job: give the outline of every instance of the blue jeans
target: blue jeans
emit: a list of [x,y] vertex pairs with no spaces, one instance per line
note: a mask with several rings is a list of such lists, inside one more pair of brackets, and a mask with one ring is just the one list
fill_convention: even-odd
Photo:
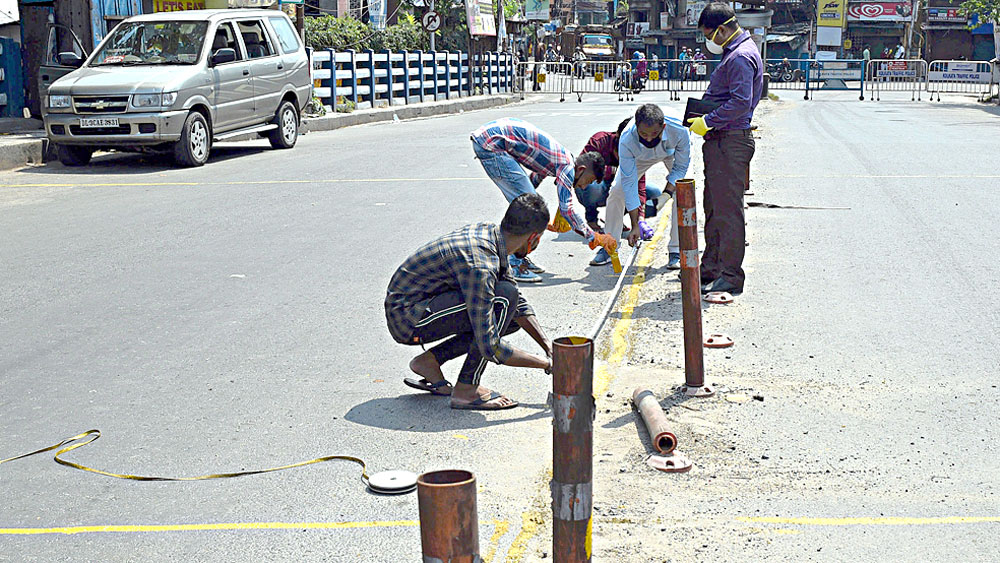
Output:
[[487,174],[500,189],[508,202],[525,193],[537,193],[530,179],[518,162],[511,156],[504,152],[497,153],[485,149],[473,140],[473,148],[476,155]]

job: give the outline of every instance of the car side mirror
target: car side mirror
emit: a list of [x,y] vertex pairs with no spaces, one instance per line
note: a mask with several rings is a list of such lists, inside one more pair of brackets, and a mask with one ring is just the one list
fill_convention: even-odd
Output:
[[80,55],[74,52],[61,52],[57,55],[56,60],[60,65],[69,67],[78,68],[82,66],[83,60]]
[[235,50],[231,48],[223,48],[214,52],[211,57],[211,65],[214,66],[230,62],[236,61],[237,59]]

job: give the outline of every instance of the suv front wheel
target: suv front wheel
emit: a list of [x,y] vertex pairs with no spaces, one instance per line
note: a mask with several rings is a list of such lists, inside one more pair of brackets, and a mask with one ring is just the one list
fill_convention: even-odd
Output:
[[299,120],[298,119],[298,113],[294,104],[287,100],[281,103],[275,115],[274,123],[279,127],[268,133],[268,138],[272,147],[278,149],[285,149],[292,148],[297,141]]
[[57,155],[60,162],[65,166],[85,166],[90,162],[93,153],[93,149],[87,147],[66,145],[59,144],[56,148]]
[[204,165],[208,159],[211,146],[211,135],[208,123],[204,116],[196,111],[191,111],[185,121],[180,139],[175,143],[173,151],[175,160],[179,165],[187,167],[195,167]]

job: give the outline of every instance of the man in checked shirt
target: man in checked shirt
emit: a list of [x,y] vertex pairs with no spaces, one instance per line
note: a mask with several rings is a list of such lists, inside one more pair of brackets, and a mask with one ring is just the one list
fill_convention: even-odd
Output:
[[[408,386],[437,395],[450,395],[451,409],[498,410],[516,407],[518,403],[479,384],[487,362],[514,366],[551,370],[551,343],[537,323],[534,312],[519,292],[508,261],[508,255],[523,259],[536,248],[549,220],[549,211],[544,201],[538,194],[523,194],[513,199],[500,225],[485,223],[469,225],[424,245],[398,268],[390,280],[385,301],[387,323],[392,338],[403,345],[421,345],[444,340],[415,358],[408,365],[421,379],[404,379]],[[545,356],[534,355],[511,346],[503,337],[523,328],[545,352]],[[441,365],[462,355],[466,357],[454,387],[444,378]]]
[[[570,227],[587,241],[593,250],[599,246],[613,254],[617,248],[617,240],[605,234],[595,233],[573,207],[574,188],[582,188],[602,179],[605,166],[604,158],[596,152],[584,153],[575,158],[560,144],[549,135],[528,122],[514,118],[503,118],[484,125],[471,134],[474,152],[489,176],[500,189],[509,202],[524,193],[536,194],[536,189],[545,177],[554,176],[557,189],[560,215],[568,221]],[[539,282],[542,278],[536,274],[545,271],[530,260],[510,255],[508,259],[515,279],[521,282]],[[559,230],[555,223],[549,230]],[[531,171],[530,177],[525,173],[524,168]]]

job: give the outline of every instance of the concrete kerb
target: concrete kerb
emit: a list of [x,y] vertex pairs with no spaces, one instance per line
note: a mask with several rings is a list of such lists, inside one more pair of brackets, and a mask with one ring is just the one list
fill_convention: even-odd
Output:
[[[502,95],[478,96],[445,101],[429,102],[356,111],[349,113],[334,113],[319,117],[305,117],[301,129],[303,133],[334,130],[340,128],[378,122],[393,121],[395,116],[400,120],[419,118],[491,108],[518,102],[519,98],[511,93]],[[46,153],[47,138],[20,138],[0,139],[0,170],[8,170],[34,164],[40,164],[55,157]],[[259,139],[258,134],[248,134],[232,138],[226,141],[250,141]]]

